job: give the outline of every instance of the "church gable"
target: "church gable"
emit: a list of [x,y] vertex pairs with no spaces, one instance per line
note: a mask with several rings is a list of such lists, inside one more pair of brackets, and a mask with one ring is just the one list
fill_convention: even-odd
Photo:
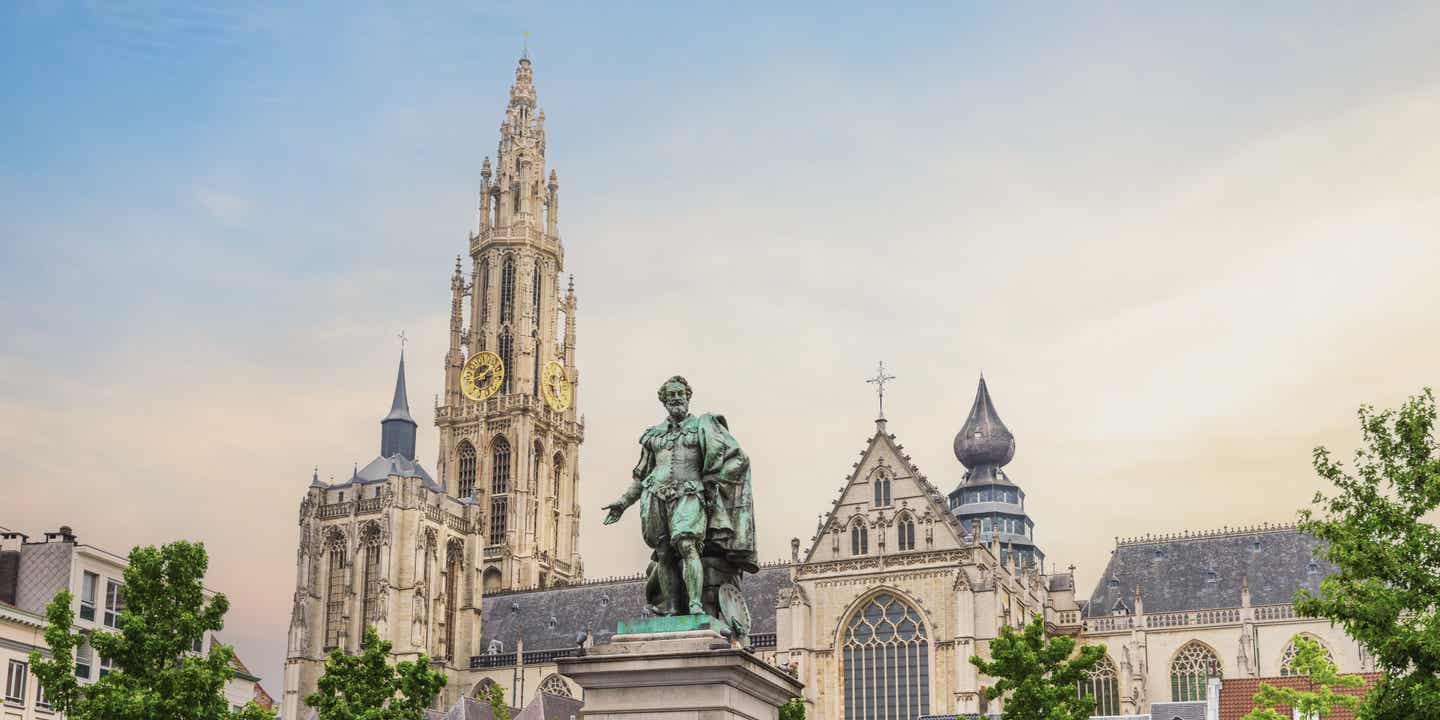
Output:
[[819,529],[806,556],[806,562],[823,562],[861,556],[879,556],[914,550],[940,550],[960,547],[962,543],[958,526],[946,509],[938,492],[910,461],[892,435],[885,432],[883,419],[846,480],[846,484]]

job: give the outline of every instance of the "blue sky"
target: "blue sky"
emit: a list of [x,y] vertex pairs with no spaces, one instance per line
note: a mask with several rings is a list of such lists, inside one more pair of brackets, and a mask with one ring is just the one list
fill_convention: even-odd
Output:
[[[698,409],[724,411],[756,460],[762,541],[775,558],[810,530],[871,428],[874,398],[864,380],[882,356],[899,377],[886,396],[890,425],[942,490],[960,476],[949,449],[982,369],[1020,449],[1010,470],[1026,489],[1042,545],[1090,586],[1115,536],[1289,519],[1315,488],[1306,460],[1313,444],[1353,445],[1352,412],[1359,403],[1393,404],[1438,378],[1434,267],[1440,266],[1440,58],[1432,49],[1440,13],[1433,4],[1213,4],[1164,8],[1132,3],[937,4],[893,10],[873,3],[701,6],[625,4],[261,5],[20,2],[0,8],[0,444],[16,468],[0,524],[34,533],[71,523],[84,540],[115,549],[182,536],[204,539],[215,555],[213,583],[235,598],[229,637],[278,694],[292,579],[294,510],[313,465],[339,476],[374,454],[402,327],[410,337],[410,387],[423,461],[433,467],[435,438],[426,402],[439,388],[452,262],[472,224],[481,157],[491,152],[525,31],[562,193],[561,228],[580,298],[580,406],[589,423],[581,460],[587,508],[608,503],[632,463],[634,436],[654,418],[653,385],[677,371],[696,382]],[[585,516],[590,575],[622,574],[636,568],[633,528],[601,529],[595,510]]]

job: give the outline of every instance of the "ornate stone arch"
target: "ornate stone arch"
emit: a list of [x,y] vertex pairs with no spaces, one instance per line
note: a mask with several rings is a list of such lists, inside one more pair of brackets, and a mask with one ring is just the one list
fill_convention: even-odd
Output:
[[482,693],[488,692],[489,688],[497,686],[497,682],[491,678],[485,677],[478,681],[472,688],[470,693],[470,697],[479,699],[483,698]]
[[324,529],[323,544],[327,550],[339,550],[343,552],[347,549],[347,539],[345,531],[341,527],[332,525]]
[[852,720],[877,720],[891,716],[898,709],[900,718],[929,714],[930,684],[935,627],[920,604],[910,595],[890,586],[880,586],[860,595],[842,615],[834,634],[841,699],[845,717]]
[[915,512],[908,508],[901,508],[895,515],[891,524],[896,528],[897,541],[896,546],[897,551],[909,551],[917,548],[917,530],[920,525],[920,521]]
[[1286,677],[1299,674],[1292,666],[1297,651],[1296,640],[1301,637],[1308,639],[1319,645],[1324,650],[1325,658],[1334,664],[1333,654],[1330,648],[1320,637],[1308,632],[1301,632],[1295,634],[1288,642],[1280,657],[1279,665],[1277,673],[1279,676]]
[[864,515],[856,514],[847,524],[847,531],[850,537],[850,547],[852,556],[864,556],[869,554],[869,530],[870,524],[866,522]]
[[465,498],[474,495],[478,486],[477,482],[479,475],[479,455],[473,443],[468,439],[463,439],[457,445],[456,454],[457,480],[456,493],[458,498]]
[[386,530],[382,524],[376,520],[370,520],[365,522],[360,526],[359,533],[359,541],[361,546],[374,545],[379,545],[384,543],[386,539]]
[[1201,701],[1206,699],[1208,681],[1210,677],[1222,677],[1222,668],[1218,652],[1211,646],[1198,640],[1190,640],[1180,647],[1172,656],[1168,666],[1170,679],[1172,702]]
[[1089,695],[1095,700],[1095,706],[1091,716],[1121,715],[1119,676],[1118,667],[1111,657],[1106,653],[1088,674],[1088,678],[1081,681],[1079,689],[1081,696]]
[[569,686],[563,678],[557,673],[552,673],[543,679],[538,686],[538,692],[570,698],[574,697],[572,692]]

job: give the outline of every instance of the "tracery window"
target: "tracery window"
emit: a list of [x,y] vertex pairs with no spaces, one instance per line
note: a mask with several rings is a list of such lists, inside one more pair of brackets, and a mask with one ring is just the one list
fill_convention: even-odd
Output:
[[868,530],[863,523],[858,523],[851,528],[852,554],[857,556],[868,554]]
[[1172,661],[1170,668],[1172,702],[1205,701],[1207,684],[1210,677],[1221,677],[1221,665],[1214,651],[1199,642],[1191,641],[1181,648]]
[[573,697],[572,693],[569,687],[561,677],[557,674],[552,674],[541,681],[538,692],[565,697]]
[[915,547],[915,525],[914,520],[908,517],[904,517],[897,524],[897,545],[899,551],[913,550]]
[[381,534],[378,524],[371,523],[366,526],[362,536],[364,558],[363,572],[362,623],[371,624],[378,619],[379,609],[379,602]]
[[511,392],[514,373],[513,363],[514,355],[514,343],[512,335],[508,328],[501,332],[497,345],[498,354],[501,358],[503,371],[501,392],[507,393]]
[[542,276],[540,264],[537,260],[534,270],[532,281],[532,307],[534,320],[537,326],[540,324],[540,314],[542,283]]
[[488,258],[482,260],[479,268],[480,280],[480,292],[479,296],[480,316],[480,324],[483,325],[488,321],[488,298],[489,264]]
[[[1295,676],[1301,674],[1293,665],[1297,655],[1297,647],[1292,637],[1291,641],[1287,646],[1281,655],[1280,674],[1283,677]],[[1316,638],[1307,634],[1305,637],[1321,645],[1324,650],[1327,661],[1334,663],[1333,657],[1328,647],[1327,647]]]
[[515,263],[513,257],[506,257],[502,266],[501,278],[500,323],[508,323],[513,322],[515,286]]
[[929,713],[929,649],[924,624],[917,610],[901,599],[888,593],[881,593],[872,598],[850,618],[845,628],[842,643],[842,689],[847,720],[905,720]]
[[457,657],[455,650],[456,625],[459,617],[457,600],[459,580],[462,566],[463,547],[453,540],[447,548],[447,570],[445,580],[445,595],[447,612],[445,634],[445,648],[446,657],[453,659]]
[[875,506],[889,506],[891,503],[891,481],[887,473],[881,472],[876,477],[873,483],[874,503]]
[[345,551],[342,545],[343,539],[338,542],[333,542],[329,550],[329,563],[327,583],[327,606],[325,640],[325,648],[344,647],[345,631],[343,614],[345,595]]
[[553,459],[553,467],[551,509],[552,520],[551,531],[551,547],[557,558],[560,552],[559,540],[561,480],[564,469],[564,457],[557,452]]
[[490,512],[489,544],[495,545],[503,543],[508,527],[508,492],[510,480],[511,451],[508,441],[503,437],[496,437],[492,444],[492,480]]
[[1106,654],[1088,674],[1088,680],[1080,681],[1078,690],[1081,696],[1090,696],[1096,701],[1091,716],[1120,715],[1118,672],[1112,659]]
[[468,441],[461,441],[458,452],[458,497],[463,498],[470,497],[475,494],[477,466],[477,456],[474,446]]

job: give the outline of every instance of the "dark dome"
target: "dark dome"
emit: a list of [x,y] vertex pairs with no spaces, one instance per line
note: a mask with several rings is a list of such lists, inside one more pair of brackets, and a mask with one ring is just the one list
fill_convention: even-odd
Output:
[[975,399],[968,417],[954,441],[954,451],[958,460],[968,469],[984,465],[1004,466],[1013,458],[1015,451],[1015,438],[995,412],[983,375],[979,382]]

